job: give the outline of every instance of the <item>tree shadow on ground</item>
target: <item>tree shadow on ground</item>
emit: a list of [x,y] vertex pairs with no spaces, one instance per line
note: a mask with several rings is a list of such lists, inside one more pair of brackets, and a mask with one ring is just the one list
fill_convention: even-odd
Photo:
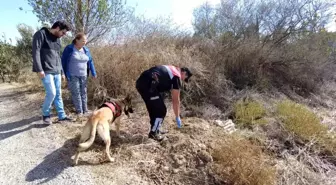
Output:
[[[42,120],[40,116],[35,116],[30,118],[18,121],[2,124],[0,126],[0,141],[6,139],[15,135],[29,130],[33,128],[43,128],[49,126],[45,124],[33,124],[32,123],[36,121]],[[15,129],[31,124],[30,126],[22,129],[15,130]]]
[[72,166],[72,161],[71,157],[75,154],[76,147],[78,140],[78,135],[77,137],[69,139],[70,140],[65,141],[64,145],[58,149],[54,151],[45,157],[43,161],[33,169],[29,171],[26,175],[26,181],[31,182],[44,179],[41,183],[45,183],[55,178],[60,174],[67,168]]

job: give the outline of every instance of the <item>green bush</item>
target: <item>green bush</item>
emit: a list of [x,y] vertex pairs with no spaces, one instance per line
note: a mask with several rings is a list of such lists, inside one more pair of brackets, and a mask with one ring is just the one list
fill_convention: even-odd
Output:
[[284,124],[284,128],[291,133],[303,140],[310,140],[314,139],[321,140],[325,135],[327,131],[327,127],[321,124],[320,120],[316,114],[303,105],[293,102],[289,100],[284,100],[277,105],[277,113]]
[[254,100],[240,100],[236,102],[234,106],[234,110],[235,120],[237,124],[243,127],[252,127],[253,125],[260,124],[265,124],[266,122],[264,118],[263,118],[266,114],[266,110],[263,106],[263,105],[258,102]]
[[15,47],[13,46],[4,38],[3,40],[0,40],[0,77],[2,81],[3,82],[10,81],[14,80],[14,81],[18,79],[19,75],[20,65],[19,61],[15,52]]
[[318,146],[322,147],[322,149],[332,153],[332,155],[335,155],[336,149],[336,133],[332,132],[329,133],[327,126],[323,125],[318,117],[314,112],[310,110],[305,106],[294,102],[289,100],[285,100],[280,102],[277,106],[277,112],[278,116],[283,123],[284,127],[287,131],[295,136],[295,137],[303,142],[315,141]]

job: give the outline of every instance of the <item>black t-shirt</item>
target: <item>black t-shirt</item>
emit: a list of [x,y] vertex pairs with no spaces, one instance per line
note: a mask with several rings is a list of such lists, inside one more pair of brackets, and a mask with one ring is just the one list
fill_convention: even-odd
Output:
[[177,76],[173,76],[173,78],[171,78],[167,69],[165,66],[159,65],[160,66],[156,66],[149,69],[145,72],[147,77],[149,77],[157,82],[157,87],[156,87],[159,92],[164,92],[169,91],[172,89],[180,89],[181,85],[181,81],[179,77]]

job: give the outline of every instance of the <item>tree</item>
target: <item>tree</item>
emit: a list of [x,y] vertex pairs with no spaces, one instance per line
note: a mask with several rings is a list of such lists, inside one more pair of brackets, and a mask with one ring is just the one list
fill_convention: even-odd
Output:
[[126,7],[126,3],[122,0],[53,0],[28,0],[29,5],[32,6],[34,12],[38,18],[42,23],[47,23],[52,24],[58,20],[64,20],[70,23],[73,27],[72,34],[80,32],[84,32],[88,37],[88,43],[95,42],[100,39],[108,33],[114,28],[120,26],[127,21],[128,16],[133,12],[133,9]]
[[2,39],[0,39],[0,77],[2,80],[2,82],[5,82],[7,78],[10,82],[13,80],[17,81],[19,74],[20,64],[18,58],[15,53],[15,45],[14,47],[11,43],[11,41],[9,38],[9,43],[4,35],[3,37],[2,35]]
[[195,17],[194,28],[196,33],[200,33],[209,38],[209,33],[223,34],[229,32],[238,38],[246,38],[262,36],[267,41],[271,41],[276,44],[283,42],[291,38],[305,34],[302,33],[315,33],[324,28],[331,18],[331,9],[335,3],[335,0],[257,0],[253,1],[247,0],[222,0],[216,8],[211,8],[207,3],[194,10],[194,19]]
[[218,31],[216,20],[216,10],[208,3],[210,2],[206,2],[197,8],[193,11],[194,21],[193,19],[193,24],[195,31],[195,35],[211,38],[215,37],[217,35]]
[[35,32],[35,31],[32,27],[25,24],[19,24],[17,27],[17,29],[21,36],[21,38],[17,39],[16,52],[16,53],[20,60],[24,65],[24,66],[28,65],[32,63],[32,45],[33,35]]

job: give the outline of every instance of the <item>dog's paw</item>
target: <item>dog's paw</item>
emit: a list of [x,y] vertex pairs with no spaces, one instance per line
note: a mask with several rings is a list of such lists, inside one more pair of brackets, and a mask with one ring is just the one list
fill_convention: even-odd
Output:
[[112,157],[107,160],[110,162],[115,162],[115,158]]

